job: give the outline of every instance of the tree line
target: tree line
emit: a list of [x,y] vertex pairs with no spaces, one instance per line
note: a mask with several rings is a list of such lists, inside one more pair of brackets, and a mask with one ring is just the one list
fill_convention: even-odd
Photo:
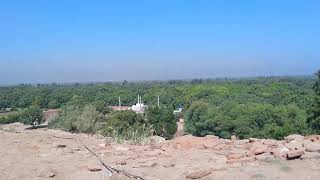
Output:
[[[0,109],[11,108],[20,112],[36,107],[40,109],[51,109],[62,108],[63,112],[56,120],[51,122],[51,127],[57,127],[70,131],[97,132],[114,137],[119,133],[126,137],[139,132],[149,133],[151,128],[155,134],[171,138],[176,130],[174,121],[167,119],[172,119],[172,110],[183,106],[185,119],[185,128],[188,133],[198,136],[204,136],[208,134],[212,134],[227,138],[233,135],[243,138],[253,137],[281,139],[288,134],[293,133],[307,134],[312,133],[319,133],[320,128],[319,117],[320,95],[319,72],[316,76],[276,77],[268,77],[233,79],[204,79],[161,81],[110,83],[82,84],[52,84],[22,85],[7,87],[0,87]],[[130,106],[136,103],[137,94],[141,95],[144,102],[152,107],[143,115],[125,111],[114,112],[106,107],[113,105],[118,105],[118,97],[120,96],[124,106]],[[157,107],[157,95],[160,95],[160,107]],[[158,122],[167,122],[171,123],[156,124]]]

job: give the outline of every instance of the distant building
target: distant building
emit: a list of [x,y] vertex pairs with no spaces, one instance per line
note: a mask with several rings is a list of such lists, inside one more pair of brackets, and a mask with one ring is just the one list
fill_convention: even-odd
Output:
[[133,105],[131,108],[131,110],[137,113],[144,113],[144,112],[147,108],[148,106],[143,104],[142,99],[139,94],[138,96],[138,100],[137,104]]
[[121,106],[121,100],[119,96],[119,105],[117,106],[110,106],[111,109],[116,111],[131,110],[137,113],[144,113],[144,112],[148,107],[148,106],[143,104],[142,101],[142,99],[139,94],[138,97],[138,101],[135,105],[129,106]]

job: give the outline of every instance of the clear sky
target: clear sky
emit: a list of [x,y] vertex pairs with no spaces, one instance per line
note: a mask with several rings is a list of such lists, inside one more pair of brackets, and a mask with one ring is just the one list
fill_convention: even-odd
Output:
[[62,82],[77,82],[123,80],[151,80],[220,77],[266,76],[277,75],[310,75],[320,68],[320,1],[315,0],[143,0],[21,0],[0,0],[0,84]]

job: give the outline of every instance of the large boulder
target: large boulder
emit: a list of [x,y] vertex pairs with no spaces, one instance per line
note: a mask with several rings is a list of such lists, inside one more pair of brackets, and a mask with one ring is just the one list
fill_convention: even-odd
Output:
[[262,142],[262,143],[267,146],[271,148],[275,148],[279,147],[278,141],[270,139],[264,139],[260,141]]
[[265,145],[261,143],[255,142],[257,143],[252,143],[252,145],[250,149],[250,151],[248,155],[250,156],[255,155],[259,155],[264,153],[269,152],[268,146]]
[[234,135],[232,135],[231,138],[232,141],[235,141],[239,139]]
[[297,141],[303,141],[304,140],[304,136],[297,134],[293,134],[291,135],[290,135],[284,138],[286,142]]
[[217,136],[211,135],[207,135],[203,138],[206,138],[204,139],[215,140],[220,138]]
[[303,146],[304,146],[306,151],[311,152],[320,152],[320,143],[313,142],[309,140],[305,140]]
[[320,135],[309,135],[311,136],[306,136],[305,139],[308,140],[312,141],[313,142],[319,142],[320,144]]
[[298,141],[294,140],[292,141],[291,141],[285,144],[286,147],[290,150],[305,150],[304,145],[303,147],[304,142],[302,141]]
[[287,158],[288,160],[300,158],[301,156],[305,154],[305,152],[301,150],[291,150],[293,151],[289,151],[287,155]]
[[286,147],[282,145],[276,148],[271,149],[271,152],[270,153],[277,158],[283,159],[281,158],[286,158],[288,153],[290,150]]
[[155,144],[159,144],[165,141],[165,138],[164,138],[160,136],[152,136],[148,138],[150,139],[150,141]]
[[238,140],[233,143],[236,145],[242,145],[250,143],[249,142],[249,140],[248,139],[244,139],[242,140]]

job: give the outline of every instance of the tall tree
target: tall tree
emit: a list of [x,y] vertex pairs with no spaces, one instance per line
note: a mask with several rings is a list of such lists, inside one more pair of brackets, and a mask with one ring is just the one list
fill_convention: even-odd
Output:
[[174,116],[173,111],[171,108],[165,107],[151,106],[153,107],[149,107],[146,112],[146,116],[149,123],[152,124],[156,135],[157,135],[167,138],[165,139],[170,139],[173,137],[177,130],[177,126],[176,121]]
[[308,122],[312,130],[316,133],[320,133],[320,70],[316,73],[317,79],[314,84],[313,89],[315,93],[315,99],[314,104],[311,111],[312,111],[311,115],[308,120]]

